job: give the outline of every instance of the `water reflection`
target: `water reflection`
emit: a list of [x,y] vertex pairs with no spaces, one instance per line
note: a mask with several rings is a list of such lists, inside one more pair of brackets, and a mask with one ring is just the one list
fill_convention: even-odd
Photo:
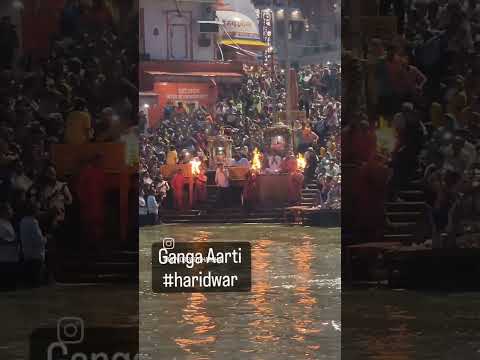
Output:
[[411,291],[396,291],[376,289],[345,291],[342,295],[342,329],[343,333],[342,350],[342,358],[349,359],[384,360],[403,360],[419,358],[429,360],[480,359],[480,315],[478,311],[480,304],[480,293],[455,294],[439,293],[426,293]]
[[187,338],[176,338],[175,341],[183,350],[189,353],[192,353],[192,346],[197,345],[206,345],[215,342],[216,336],[212,335],[216,325],[205,309],[207,298],[206,296],[200,293],[192,293],[183,311],[183,320],[188,324],[193,325],[193,333],[191,337]]
[[227,226],[165,226],[149,229],[141,233],[140,239],[143,254],[147,255],[152,242],[159,241],[164,236],[171,236],[180,241],[232,241],[252,241],[252,291],[248,293],[160,294],[150,293],[150,256],[142,256],[140,266],[140,277],[142,284],[140,299],[141,323],[141,347],[145,359],[231,359],[340,359],[340,255],[339,230],[322,230],[313,228],[254,225],[231,225]]
[[253,306],[253,312],[256,316],[249,324],[250,329],[257,329],[257,331],[252,331],[250,339],[254,343],[273,343],[277,341],[279,337],[274,334],[275,328],[277,324],[272,319],[273,310],[269,301],[269,295],[271,288],[269,276],[268,272],[271,268],[270,255],[269,251],[272,241],[265,239],[261,239],[252,246],[252,292],[253,294],[248,302]]

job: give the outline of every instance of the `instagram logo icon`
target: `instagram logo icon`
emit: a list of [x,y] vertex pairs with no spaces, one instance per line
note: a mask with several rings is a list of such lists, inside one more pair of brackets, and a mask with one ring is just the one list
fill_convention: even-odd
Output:
[[78,344],[82,342],[84,338],[84,324],[82,318],[72,317],[66,317],[60,319],[57,323],[57,338],[59,342],[66,344]]
[[174,248],[175,244],[175,240],[172,238],[164,238],[163,241],[163,248],[169,250]]
[[83,319],[76,317],[65,317],[58,320],[57,325],[57,342],[51,343],[47,350],[47,360],[61,359],[65,359],[68,354],[68,350],[67,345],[79,344],[83,342],[84,338],[84,333],[85,329]]

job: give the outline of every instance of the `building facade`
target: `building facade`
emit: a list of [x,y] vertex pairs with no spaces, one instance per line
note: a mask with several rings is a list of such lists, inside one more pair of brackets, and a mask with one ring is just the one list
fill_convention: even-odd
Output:
[[215,57],[216,49],[213,33],[201,33],[198,21],[207,20],[214,20],[214,11],[215,0],[203,1],[145,0],[140,0],[140,29],[139,50],[142,58],[152,60],[191,61],[212,61]]
[[140,110],[146,111],[149,125],[154,128],[163,117],[163,110],[167,104],[176,105],[182,103],[188,111],[201,107],[212,111],[218,98],[219,86],[240,84],[243,74],[243,65],[256,60],[258,55],[262,53],[266,46],[261,42],[257,24],[245,15],[235,12],[221,0],[139,0],[139,52],[142,60],[140,66]]
[[286,63],[286,31],[285,18],[289,18],[288,31],[288,56],[291,62],[301,64],[336,62],[340,62],[341,46],[341,5],[340,0],[252,0],[257,9],[261,28],[267,27],[262,33],[266,34],[270,31],[272,35],[272,40],[275,50],[275,58],[281,63]]

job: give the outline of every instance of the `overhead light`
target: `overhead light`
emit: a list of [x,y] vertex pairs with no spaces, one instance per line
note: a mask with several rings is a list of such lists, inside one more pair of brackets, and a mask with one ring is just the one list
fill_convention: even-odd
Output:
[[14,0],[12,3],[12,7],[18,10],[20,10],[24,9],[24,5],[22,1],[20,0]]

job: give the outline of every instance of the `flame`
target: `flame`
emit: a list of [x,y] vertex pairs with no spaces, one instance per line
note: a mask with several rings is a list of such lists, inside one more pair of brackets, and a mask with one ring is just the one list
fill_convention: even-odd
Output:
[[304,171],[304,170],[306,166],[306,160],[304,156],[304,154],[299,153],[297,156],[297,166],[299,170]]
[[377,151],[382,154],[391,155],[395,148],[397,144],[397,135],[395,129],[386,123],[382,117],[380,120],[378,129],[376,131],[377,147]]
[[196,159],[194,159],[190,161],[192,173],[193,176],[196,176],[200,174],[200,169],[202,162]]
[[251,165],[252,170],[256,171],[257,172],[261,171],[262,168],[261,155],[257,147],[254,151],[253,153],[252,166]]

